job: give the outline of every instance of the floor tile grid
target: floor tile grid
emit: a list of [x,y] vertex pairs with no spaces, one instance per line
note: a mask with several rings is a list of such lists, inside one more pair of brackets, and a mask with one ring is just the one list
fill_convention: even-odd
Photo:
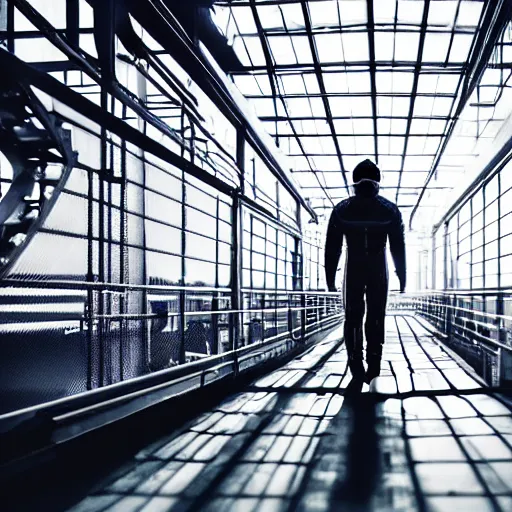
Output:
[[[248,496],[243,498],[239,495],[233,497],[227,496],[222,497],[223,500],[228,500],[223,502],[225,506],[229,504],[237,509],[242,505],[244,506],[243,510],[253,510],[252,505],[257,508],[264,505],[265,503],[265,507],[272,507],[268,509],[270,509],[275,505],[281,507],[285,505],[285,502],[289,504],[286,498],[263,498],[260,496]],[[278,463],[282,466],[286,466],[288,464],[295,468],[301,462],[297,460],[300,459],[300,456],[296,455],[293,461],[285,461],[284,456],[287,450],[291,445],[293,439],[289,439],[288,445],[282,444],[280,448],[281,452],[280,454],[281,458],[278,455],[279,450],[274,450],[274,456],[266,459],[265,458],[266,455],[261,455],[259,459],[257,459],[259,464],[264,465],[268,468],[274,467],[270,465]],[[324,366],[329,364],[333,360],[338,359],[338,362],[345,361],[344,355],[346,358],[346,354],[343,354],[343,350],[338,349],[325,363]],[[410,451],[409,441],[413,436],[408,436],[405,428],[406,424],[406,409],[402,405],[402,410],[404,415],[403,422],[403,431],[404,437],[402,438],[407,440],[406,445],[407,449]],[[283,427],[283,432],[280,433],[279,437],[285,439],[288,437],[292,438],[297,436],[298,430],[289,430],[289,432],[286,432],[286,424]],[[303,440],[301,449],[296,454],[305,454],[309,449],[309,453],[312,453],[314,451],[309,448],[311,444],[306,442],[308,436],[305,436],[306,439]],[[293,421],[295,421],[299,418],[307,418],[311,407],[306,414],[303,414],[299,411],[295,411],[293,418]],[[405,344],[400,341],[402,354],[404,358],[404,361],[408,361],[408,357],[406,351]],[[389,365],[390,369],[389,373],[392,374],[396,382],[396,375],[393,371],[393,366],[390,360]],[[198,421],[198,425],[190,430],[205,431],[205,427],[202,429],[198,426],[202,423]],[[171,499],[166,497],[167,501],[162,498],[163,499],[158,502],[166,506],[170,503],[168,500]],[[310,427],[308,433],[309,436],[314,435],[318,435],[319,431],[312,432]],[[138,503],[136,510],[140,509],[140,501],[131,501],[132,505]],[[398,323],[396,323],[396,329],[397,337],[399,338],[400,329],[398,327]],[[265,434],[269,432],[276,431],[271,428],[266,427],[268,428],[261,433],[265,432]],[[326,373],[323,383],[325,383],[329,378],[329,372]],[[309,379],[304,380],[309,381],[317,376],[313,374],[309,375]],[[282,381],[281,389],[285,385],[289,381],[286,379]],[[184,506],[186,502],[182,501],[182,499],[180,496],[180,500],[181,506],[178,507]],[[254,399],[254,394],[250,395],[247,401]],[[418,339],[415,339],[416,345],[417,346],[421,343]],[[410,468],[414,467],[416,460],[413,464],[411,456],[411,463]],[[245,404],[241,404],[237,410],[243,409],[244,405]],[[249,460],[243,462],[246,464],[250,464],[253,461]],[[350,377],[349,373],[345,372],[345,378]],[[436,399],[436,402],[441,409],[442,409],[441,405]],[[217,445],[217,449],[222,448],[221,444]],[[411,386],[415,385],[411,377]],[[229,435],[233,435],[234,431],[229,431]],[[500,435],[500,439],[506,441],[501,434]],[[206,441],[200,445],[204,447],[204,445],[208,443]],[[469,455],[466,452],[466,457],[469,461]],[[123,506],[127,506],[127,503],[123,501]],[[452,429],[452,434],[456,435],[455,434],[455,430]],[[416,472],[413,470],[413,476],[416,476]],[[422,347],[423,351],[426,353],[425,347]],[[441,369],[436,366],[441,373],[443,373]],[[326,427],[326,423],[324,421],[324,431]],[[91,510],[100,510],[93,507]],[[192,439],[190,439],[188,444],[192,443]],[[322,372],[323,367],[321,367],[319,372]],[[279,392],[279,387],[274,390]],[[303,391],[307,391],[308,390],[302,387]],[[414,329],[410,328],[410,329],[414,334]],[[301,483],[299,481],[299,484],[295,483],[295,487]],[[263,396],[267,396],[269,395],[264,393]],[[293,362],[289,365],[293,367]],[[497,430],[493,429],[493,432],[497,432]],[[153,510],[153,505],[151,505],[151,510]],[[409,362],[409,367],[413,368],[412,367]],[[332,392],[334,390],[330,389],[328,390]],[[302,478],[303,479],[305,475],[303,473]],[[108,510],[114,510],[114,507]],[[263,508],[262,510],[267,510],[267,508]],[[203,422],[208,420],[207,417]],[[388,336],[392,333],[388,332]],[[290,423],[292,419],[287,421]],[[201,447],[197,447],[198,451]],[[278,379],[273,382],[276,382],[280,379]],[[282,507],[277,509],[282,510]],[[403,400],[402,404],[406,402]],[[307,468],[307,461],[305,464]],[[277,416],[273,419],[276,420]],[[448,422],[448,419],[444,420]],[[427,435],[422,437],[428,437]],[[266,451],[265,454],[269,454]],[[113,492],[116,489],[112,489]],[[238,497],[240,499],[234,499]],[[221,508],[224,510],[224,506]],[[300,434],[298,437],[301,438]],[[173,462],[178,462],[177,460]],[[294,480],[297,482],[297,479]],[[210,422],[212,421],[210,418]],[[214,434],[218,434],[217,432]],[[250,506],[248,505],[253,504]],[[312,438],[311,437],[310,442]],[[146,508],[143,509],[146,510]],[[168,508],[165,509],[168,510]]]
[[[465,462],[471,466],[474,476],[483,489],[485,495],[496,510],[499,510],[499,502],[497,498],[490,488],[488,482],[481,473],[479,464],[470,455],[466,446],[452,424],[448,415],[445,410],[441,405],[438,397],[432,397],[443,412],[444,417],[443,419],[450,432],[448,439],[454,440],[465,458]],[[411,466],[416,474],[415,482],[418,481],[418,464],[434,464],[442,462],[440,461],[432,460],[432,455],[429,451],[429,461],[422,461],[414,460],[410,447],[412,439],[418,440],[427,438],[429,436],[423,436],[420,438],[413,438],[409,436],[405,427],[403,434],[407,440],[408,449],[411,459]],[[503,442],[503,446],[509,449],[510,456],[510,443],[495,429],[487,422],[485,417],[472,403],[470,397],[460,396],[459,399],[464,401],[474,410],[474,415],[483,419],[491,428],[494,435]],[[443,371],[425,348],[419,337],[407,319],[402,318],[416,339],[417,343],[424,351],[427,356],[440,372],[443,373]],[[504,459],[501,457],[495,460],[491,459],[485,459],[485,464],[496,462],[503,462]],[[399,319],[395,318],[397,325],[397,329],[399,333],[404,331],[399,326]],[[407,411],[402,407],[404,422],[406,422],[405,415]],[[420,481],[418,483],[421,496],[424,491],[421,487]],[[512,470],[512,461],[509,456],[505,460],[511,460],[511,472]],[[442,464],[448,464],[450,463],[443,459]],[[468,439],[475,436],[463,436]],[[464,419],[464,417],[457,417],[457,419]],[[455,387],[451,383],[452,390]],[[455,388],[454,394],[458,392]],[[475,417],[472,414],[469,418]]]
[[[103,499],[104,503],[108,503],[105,509],[110,511],[122,506],[122,510],[130,510],[133,505],[133,510],[146,510],[146,505],[141,509],[141,499],[150,500],[147,504],[152,510],[154,500],[150,498],[153,494],[148,495],[144,494],[144,490],[149,491],[153,493],[166,487],[168,491],[171,487],[178,496],[165,497],[180,500],[176,504],[177,506],[180,502],[183,506],[189,500],[190,496],[177,494],[181,487],[175,482],[171,482],[167,477],[167,484],[160,482],[160,485],[146,486],[141,489],[141,485],[134,485],[135,481],[143,479],[147,477],[155,483],[159,482],[161,474],[169,477],[177,474],[179,480],[180,474],[188,473],[188,477],[189,483],[194,480],[205,467],[204,466],[208,461],[201,461],[197,455],[201,450],[209,452],[208,445],[214,439],[213,436],[206,439],[201,439],[193,435],[195,430],[202,430],[197,425],[184,430],[165,444],[171,447],[171,451],[167,450],[166,457],[173,457],[170,463],[173,467],[169,469],[169,462],[163,462],[159,454],[162,455],[162,448],[155,453],[151,454],[146,452],[138,457],[139,463],[135,470],[130,471],[113,484],[103,489],[108,493],[114,493],[101,496],[93,496],[83,501],[83,507],[78,506],[75,510],[101,510],[96,508],[96,504]],[[316,432],[309,438],[305,436],[297,436],[311,440],[311,446],[303,452],[309,451],[311,455],[314,450],[313,442],[321,433],[327,427],[320,422]],[[227,406],[233,410],[229,411],[222,411],[226,414],[236,414],[236,411],[243,410],[244,406],[250,402],[254,404],[254,399],[255,393],[250,393],[245,403],[239,403],[237,408]],[[336,396],[338,403],[336,407],[330,411],[328,404],[323,407],[323,412],[331,417],[338,413],[341,407],[342,397]],[[267,417],[273,417],[271,410],[276,407],[277,400],[277,396],[274,396],[276,399],[270,408],[264,408],[254,413],[262,412]],[[305,410],[301,412],[295,411],[294,417],[308,418],[310,412],[317,404],[311,404],[310,411]],[[280,464],[287,464],[294,468],[301,465],[306,465],[295,458],[294,462],[282,460]],[[112,504],[107,497],[115,494],[120,500],[116,503]],[[327,400],[331,401],[332,395],[318,398],[325,402]],[[224,446],[220,443],[215,447],[218,454]],[[168,499],[161,501],[161,504],[166,506],[171,505]],[[258,423],[253,430],[257,429],[265,418],[259,418]],[[292,439],[298,437],[292,435],[286,436],[286,434],[279,437]],[[149,464],[151,462],[155,463],[157,461],[161,462],[159,467]],[[148,469],[150,475],[146,475],[144,471],[139,468]],[[198,423],[208,422],[209,418],[207,417]],[[256,441],[259,439],[266,439],[262,436],[255,436]],[[174,443],[176,450],[179,446],[180,452],[172,449]],[[313,364],[314,367],[320,362],[317,360]],[[317,411],[321,412],[322,408],[316,407]],[[283,451],[282,456],[288,456]],[[141,490],[143,494],[137,495]],[[268,395],[268,393],[263,393],[263,395]],[[294,401],[292,396],[290,401]],[[138,476],[133,474],[138,472]],[[266,505],[270,505],[266,500]],[[90,503],[84,503],[88,500]]]

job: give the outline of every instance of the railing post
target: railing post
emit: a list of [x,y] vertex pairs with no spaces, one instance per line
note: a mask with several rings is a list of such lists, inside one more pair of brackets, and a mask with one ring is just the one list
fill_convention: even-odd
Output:
[[181,289],[179,292],[179,308],[180,336],[179,359],[179,363],[184,364],[186,360],[185,339],[185,307],[186,301],[185,290]]
[[304,293],[302,294],[301,295],[300,305],[301,331],[301,338],[303,342],[305,342],[306,332],[307,313],[306,308],[306,294]]
[[219,352],[218,347],[219,349],[219,314],[217,313],[219,310],[219,298],[215,295],[212,300],[212,309],[211,307],[212,315],[212,322],[211,320],[212,328],[212,355],[217,355]]
[[230,345],[233,350],[237,348],[241,345],[240,341],[243,331],[241,324],[241,314],[237,312],[242,309],[241,285],[240,270],[241,266],[240,247],[242,236],[241,201],[237,192],[232,196],[231,218],[232,216],[231,257],[231,309],[237,313],[231,313]]

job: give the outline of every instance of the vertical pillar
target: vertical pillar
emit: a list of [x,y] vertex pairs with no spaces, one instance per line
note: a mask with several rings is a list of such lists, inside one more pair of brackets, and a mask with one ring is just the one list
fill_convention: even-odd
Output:
[[242,232],[243,228],[242,223],[242,209],[241,196],[244,192],[245,181],[244,177],[245,165],[245,132],[240,126],[237,131],[237,151],[236,158],[237,166],[240,171],[240,189],[234,193],[232,198],[231,213],[232,228],[231,245],[231,309],[238,312],[231,314],[230,345],[231,349],[236,349],[240,344],[243,334],[242,315],[238,311],[242,310],[241,277],[241,267],[242,263],[241,256]]

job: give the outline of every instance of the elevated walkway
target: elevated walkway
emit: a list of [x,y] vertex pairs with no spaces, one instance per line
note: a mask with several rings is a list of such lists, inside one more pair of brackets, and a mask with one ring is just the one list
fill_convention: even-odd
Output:
[[142,450],[105,480],[97,483],[72,510],[76,512],[95,511],[239,510],[248,511],[296,510],[307,511],[336,510],[433,510],[437,511],[474,510],[512,510],[512,424],[511,401],[485,384],[460,358],[441,345],[421,321],[413,316],[388,315],[382,376],[361,389],[354,389],[347,366],[346,350],[340,342],[341,329],[336,331],[301,356],[258,380],[179,429]]

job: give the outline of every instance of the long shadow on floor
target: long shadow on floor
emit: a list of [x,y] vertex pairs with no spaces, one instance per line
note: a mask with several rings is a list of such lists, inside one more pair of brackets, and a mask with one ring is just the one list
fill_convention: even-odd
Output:
[[324,509],[362,512],[371,510],[372,500],[378,488],[382,474],[381,459],[381,450],[377,428],[376,400],[371,394],[361,393],[363,383],[352,380],[346,390],[343,406],[338,415],[331,424],[318,449],[316,456],[316,467],[312,470],[311,479],[306,486],[306,496],[302,496],[308,501],[308,497],[323,495],[326,499],[322,507],[319,502],[312,506],[316,510]]
[[374,493],[377,487],[381,473],[380,460],[380,450],[378,434],[376,430],[377,421],[376,412],[376,402],[372,395],[365,393],[361,393],[362,384],[353,381],[347,390],[342,413],[348,420],[349,427],[345,477],[342,481],[337,481],[331,496],[332,510],[368,510]]

